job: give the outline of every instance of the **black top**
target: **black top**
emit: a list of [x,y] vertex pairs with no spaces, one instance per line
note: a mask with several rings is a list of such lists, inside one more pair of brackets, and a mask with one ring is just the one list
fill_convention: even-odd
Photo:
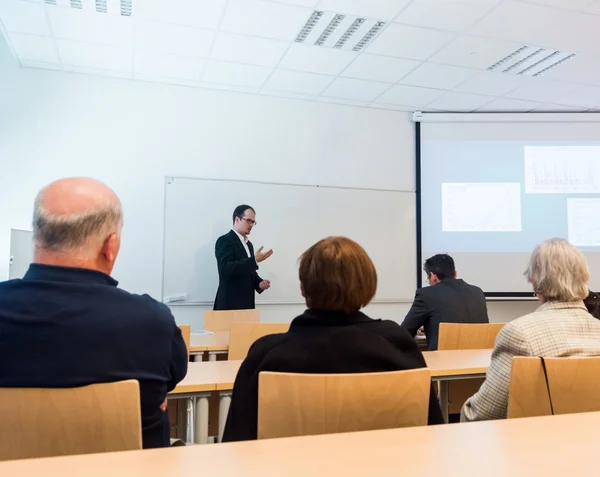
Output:
[[251,241],[247,242],[251,256],[249,257],[238,235],[233,230],[218,238],[215,247],[215,254],[217,262],[219,277],[219,285],[214,305],[214,310],[255,309],[255,291],[261,293],[259,285],[262,280],[257,274],[258,266],[254,256],[254,249]]
[[158,408],[167,395],[186,374],[188,361],[185,343],[172,315],[167,307],[146,295],[135,295],[117,288],[117,282],[109,276],[92,270],[32,264],[23,279],[12,280],[0,283],[0,387],[72,387],[137,378],[140,384],[143,442],[144,448],[168,446],[170,433],[168,414]]
[[[251,440],[257,438],[258,378],[261,371],[327,374],[381,372],[403,370],[426,367],[425,361],[413,338],[395,322],[372,319],[360,312],[348,313],[309,310],[293,320],[287,333],[264,336],[253,344],[236,377],[229,414],[227,418],[223,441]],[[429,407],[429,424],[436,424],[444,422],[435,392],[432,386]]]
[[414,337],[419,328],[423,326],[428,342],[428,350],[437,350],[438,342],[439,324],[443,322],[454,323],[489,323],[486,301],[483,291],[477,287],[469,284],[460,279],[445,279],[435,285],[417,290],[413,304],[401,326],[407,330]]

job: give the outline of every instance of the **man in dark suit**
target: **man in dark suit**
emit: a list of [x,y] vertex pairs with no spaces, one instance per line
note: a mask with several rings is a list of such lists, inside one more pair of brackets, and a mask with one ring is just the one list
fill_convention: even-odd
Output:
[[256,223],[254,209],[248,205],[237,206],[233,213],[233,227],[230,232],[218,238],[215,247],[215,254],[217,262],[219,277],[219,285],[214,305],[214,310],[255,309],[255,292],[261,293],[270,287],[270,280],[264,280],[257,275],[258,264],[271,256],[273,252],[272,250],[264,251],[262,245],[254,254],[254,248],[248,237]]
[[33,228],[35,245],[34,260],[24,278],[0,283],[0,387],[67,388],[132,379],[139,381],[143,447],[148,448],[169,446],[170,427],[165,397],[187,373],[188,354],[183,337],[168,307],[146,295],[132,294],[117,287],[118,283],[110,275],[119,251],[123,221],[121,204],[114,192],[102,183],[86,178],[61,179],[42,190],[35,201]]
[[442,254],[431,257],[425,261],[424,268],[430,286],[417,290],[413,304],[402,324],[413,337],[422,326],[428,341],[428,350],[438,350],[438,340],[439,324],[443,322],[454,323],[489,323],[486,301],[483,291],[479,288],[457,278],[454,260],[449,255]]

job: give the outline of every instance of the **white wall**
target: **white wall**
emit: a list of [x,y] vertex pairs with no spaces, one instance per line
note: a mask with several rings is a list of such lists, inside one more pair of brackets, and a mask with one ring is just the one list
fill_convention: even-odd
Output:
[[[81,175],[96,177],[113,187],[121,198],[126,213],[122,250],[114,274],[124,288],[134,292],[144,292],[160,299],[162,268],[164,175],[268,181],[409,190],[414,190],[414,170],[403,167],[401,158],[414,157],[414,130],[407,113],[248,95],[41,70],[19,69],[0,40],[0,176],[3,180],[0,196],[3,210],[0,216],[0,250],[8,257],[10,228],[30,229],[33,197],[42,186],[59,177]],[[302,311],[302,307],[264,306],[262,312],[266,321],[288,321]],[[172,307],[179,323],[191,323],[195,330],[203,326],[201,307]],[[369,314],[401,321],[409,304],[387,305],[372,305]],[[494,305],[490,307],[494,321],[504,321],[523,314],[529,305]],[[0,279],[8,277],[8,262],[0,259]],[[212,204],[196,204],[199,210]],[[399,273],[416,273],[412,269]]]

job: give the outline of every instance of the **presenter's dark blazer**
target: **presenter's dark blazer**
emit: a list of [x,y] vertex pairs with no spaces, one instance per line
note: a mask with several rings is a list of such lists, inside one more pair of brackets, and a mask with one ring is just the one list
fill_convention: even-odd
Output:
[[246,250],[237,234],[233,230],[218,238],[215,247],[215,254],[217,262],[219,278],[219,285],[214,305],[214,310],[255,309],[255,292],[261,293],[259,285],[262,280],[257,273],[258,265],[254,256],[254,249],[251,241],[247,242],[251,256],[247,256]]

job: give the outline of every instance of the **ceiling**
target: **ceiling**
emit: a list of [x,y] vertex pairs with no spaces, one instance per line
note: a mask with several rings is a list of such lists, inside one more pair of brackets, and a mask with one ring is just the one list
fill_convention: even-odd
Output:
[[[7,42],[23,67],[50,69],[293,98],[408,111],[584,111],[600,109],[600,0],[152,0],[0,0],[0,19]],[[315,10],[323,12],[323,28],[338,13],[346,23],[338,29],[336,40],[356,17],[364,18],[369,27],[379,21],[385,23],[359,52],[351,49],[365,33],[364,27],[342,48],[332,48],[331,40],[322,46],[314,46],[314,34],[302,43],[294,41]],[[539,52],[559,50],[567,60],[535,77],[487,69],[525,45]]]

